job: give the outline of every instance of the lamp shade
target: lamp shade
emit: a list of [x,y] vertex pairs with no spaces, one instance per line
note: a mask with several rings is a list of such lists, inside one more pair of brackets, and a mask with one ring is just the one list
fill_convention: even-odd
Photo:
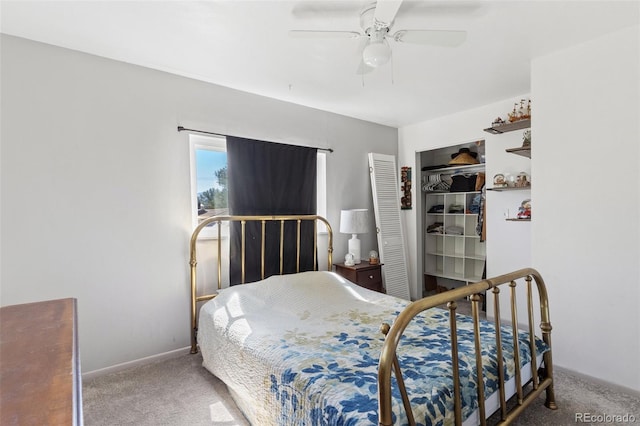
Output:
[[340,227],[340,232],[350,234],[359,234],[368,232],[370,220],[368,209],[354,209],[350,210],[341,210]]

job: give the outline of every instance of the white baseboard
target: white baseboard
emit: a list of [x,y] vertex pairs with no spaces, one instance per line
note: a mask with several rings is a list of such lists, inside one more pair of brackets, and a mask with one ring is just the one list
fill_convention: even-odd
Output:
[[640,391],[635,389],[624,386],[602,379],[598,378],[582,373],[576,371],[565,367],[559,366],[554,363],[554,370],[558,370],[589,381],[611,388],[613,390],[623,393],[640,397]]
[[190,347],[185,347],[179,349],[138,359],[88,372],[83,372],[82,375],[83,380],[88,380],[111,373],[113,373],[139,366],[155,362],[173,358],[190,353]]

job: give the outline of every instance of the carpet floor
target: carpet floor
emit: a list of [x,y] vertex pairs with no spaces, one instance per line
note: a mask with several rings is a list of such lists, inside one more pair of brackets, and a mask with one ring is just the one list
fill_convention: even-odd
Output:
[[[202,367],[201,355],[186,354],[170,359],[100,376],[83,382],[83,400],[84,422],[86,426],[146,425],[189,426],[205,425],[226,426],[241,426],[249,424],[235,405],[224,384]],[[627,394],[616,389],[555,369],[555,391],[558,410],[553,411],[544,407],[544,394],[517,419],[515,425],[573,425],[577,423],[598,424],[620,424],[610,417],[601,419],[595,416],[631,416],[640,424],[640,396]],[[587,414],[593,421],[585,421]]]

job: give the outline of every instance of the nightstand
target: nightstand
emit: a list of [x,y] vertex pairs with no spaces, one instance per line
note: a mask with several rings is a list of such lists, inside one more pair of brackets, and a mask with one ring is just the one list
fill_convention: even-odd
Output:
[[352,282],[362,287],[383,293],[385,293],[382,282],[381,268],[382,264],[372,265],[367,262],[363,262],[352,266],[347,266],[343,263],[338,263],[334,264],[337,273]]

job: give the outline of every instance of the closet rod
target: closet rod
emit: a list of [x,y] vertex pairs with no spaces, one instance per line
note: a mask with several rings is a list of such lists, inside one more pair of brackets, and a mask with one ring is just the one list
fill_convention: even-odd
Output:
[[[178,126],[177,128],[178,132],[185,131],[187,131],[199,133],[206,134],[223,137],[232,136],[232,135],[219,134],[219,133],[212,132],[185,128],[182,126]],[[328,151],[328,152],[333,154],[334,150],[330,148],[315,147],[309,147],[324,151]]]

